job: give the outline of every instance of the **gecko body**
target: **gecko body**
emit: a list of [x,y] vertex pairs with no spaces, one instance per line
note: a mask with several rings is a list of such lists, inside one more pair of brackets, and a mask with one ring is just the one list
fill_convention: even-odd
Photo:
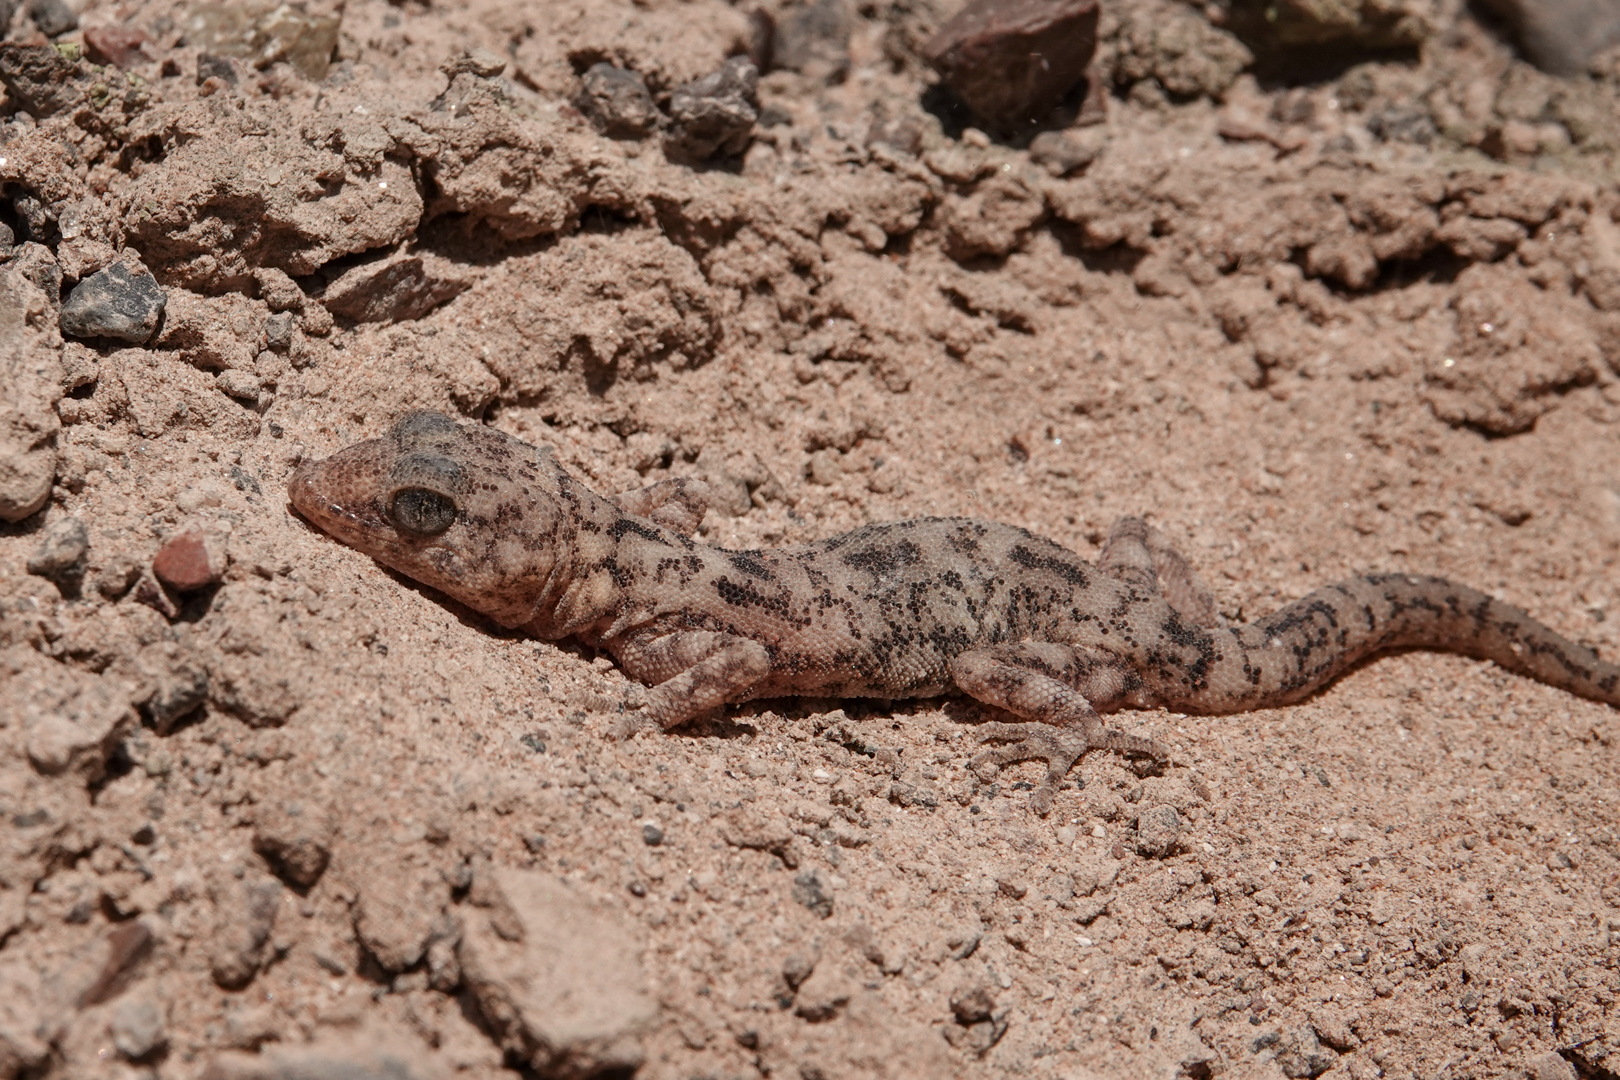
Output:
[[290,501],[301,515],[333,537],[509,626],[548,640],[570,637],[611,652],[628,675],[648,685],[645,718],[668,729],[724,703],[785,696],[905,698],[959,691],[1025,721],[981,725],[985,738],[1007,743],[981,754],[977,765],[1044,759],[1049,773],[1031,801],[1043,812],[1073,762],[1096,747],[1166,757],[1154,741],[1106,727],[1099,714],[1130,706],[1223,715],[1298,701],[1374,651],[1412,646],[1470,654],[1590,699],[1620,706],[1620,670],[1502,601],[1442,578],[1372,573],[1332,584],[1246,626],[1223,626],[1207,587],[1161,533],[1134,517],[1116,523],[1096,564],[1014,525],[964,518],[925,518],[869,526],[816,542],[768,550],[730,551],[692,539],[706,505],[703,484],[676,479],[609,499],[585,488],[544,449],[434,412],[413,412],[384,435],[299,466],[290,483]]

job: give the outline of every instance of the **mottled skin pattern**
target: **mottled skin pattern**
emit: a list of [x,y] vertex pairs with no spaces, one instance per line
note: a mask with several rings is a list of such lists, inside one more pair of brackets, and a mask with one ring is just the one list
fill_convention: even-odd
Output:
[[1411,646],[1466,653],[1588,698],[1620,706],[1620,670],[1505,603],[1442,578],[1368,574],[1327,586],[1251,625],[1224,627],[1205,585],[1159,533],[1135,517],[1117,523],[1096,565],[1050,541],[1013,526],[965,518],[928,518],[870,526],[809,544],[762,551],[728,551],[691,539],[705,508],[703,485],[676,479],[612,499],[595,495],[559,466],[551,453],[485,427],[461,425],[440,413],[414,412],[385,435],[300,466],[290,482],[290,500],[301,515],[340,541],[511,626],[545,639],[573,638],[611,652],[629,675],[649,685],[644,716],[667,729],[724,703],[780,696],[903,698],[958,690],[1030,722],[984,724],[986,738],[1014,743],[981,754],[975,765],[1045,759],[1050,773],[1032,801],[1043,813],[1072,763],[1091,748],[1108,748],[1165,758],[1156,742],[1107,728],[1098,714],[1124,707],[1159,707],[1205,714],[1231,713],[1299,701],[1372,652]]

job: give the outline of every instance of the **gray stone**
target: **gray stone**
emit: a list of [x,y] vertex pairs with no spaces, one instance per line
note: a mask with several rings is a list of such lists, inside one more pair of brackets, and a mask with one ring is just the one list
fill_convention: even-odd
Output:
[[267,317],[265,324],[266,346],[274,353],[286,353],[291,347],[294,340],[293,336],[296,323],[295,316],[289,311],[282,311]]
[[69,294],[61,311],[60,326],[65,335],[80,338],[110,338],[135,344],[145,343],[156,331],[168,296],[149,272],[135,272],[123,263],[116,263],[82,280]]
[[1554,75],[1572,77],[1585,73],[1588,64],[1595,55],[1620,41],[1620,0],[1485,0],[1486,5],[1507,23],[1527,58],[1540,69]]
[[28,11],[30,17],[41,32],[48,36],[54,37],[78,28],[79,22],[76,12],[63,0],[31,0]]
[[43,531],[39,545],[30,556],[27,563],[27,573],[45,577],[56,578],[67,574],[80,567],[89,549],[88,531],[82,521],[72,516],[63,516],[52,519]]
[[598,131],[607,136],[620,139],[641,139],[655,131],[661,119],[643,78],[639,73],[602,62],[590,67],[581,78],[581,88],[573,102]]
[[1337,1059],[1337,1054],[1321,1045],[1314,1031],[1309,1026],[1284,1030],[1278,1040],[1275,1060],[1284,1075],[1292,1080],[1305,1080],[1319,1076],[1331,1068]]
[[475,874],[459,950],[465,983],[492,1033],[509,1058],[548,1076],[587,1076],[610,1071],[629,1074],[645,1060],[641,1040],[657,1019],[657,1007],[645,990],[645,976],[637,957],[643,944],[633,929],[608,911],[589,902],[563,881],[545,873],[492,868],[486,862]]
[[846,0],[812,0],[788,10],[779,17],[774,31],[772,61],[774,67],[795,71],[829,82],[839,81],[846,75],[850,64],[849,49],[853,25],[853,17]]
[[748,146],[759,111],[757,95],[758,69],[749,58],[738,56],[727,60],[719,70],[701,79],[676,87],[672,94],[669,109],[673,129],[666,142],[666,149],[673,157],[694,161],[739,154]]
[[164,1017],[156,1004],[147,999],[131,999],[121,1003],[115,1011],[111,1023],[114,1045],[119,1052],[131,1060],[141,1059],[160,1047],[166,1040]]

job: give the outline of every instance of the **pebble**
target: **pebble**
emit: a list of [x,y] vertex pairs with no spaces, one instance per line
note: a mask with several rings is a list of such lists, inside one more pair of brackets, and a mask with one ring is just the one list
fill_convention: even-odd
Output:
[[280,876],[292,884],[306,889],[316,883],[328,865],[335,824],[325,804],[295,800],[271,800],[261,805],[256,815],[253,848],[270,862]]
[[1029,153],[1032,160],[1045,167],[1050,174],[1059,177],[1066,176],[1091,164],[1101,154],[1101,146],[1089,143],[1076,133],[1069,131],[1048,131],[1039,135],[1030,143]]
[[55,517],[43,531],[40,543],[27,561],[27,573],[39,576],[54,578],[67,574],[80,566],[89,548],[88,530],[80,519],[71,516]]
[[663,843],[665,836],[664,831],[656,824],[649,823],[642,826],[642,836],[644,841],[648,846],[655,847],[659,846]]
[[1526,1062],[1525,1069],[1527,1080],[1578,1080],[1578,1073],[1572,1064],[1557,1052],[1549,1052],[1533,1058]]
[[296,323],[294,315],[286,310],[270,315],[265,322],[266,347],[274,353],[285,353],[291,348],[294,339],[293,335]]
[[998,877],[997,882],[998,892],[1014,900],[1022,900],[1028,891],[1028,884],[1021,879],[1012,877]]
[[1097,0],[973,0],[923,45],[923,56],[938,70],[946,86],[977,115],[996,127],[1011,128],[1045,117],[1084,78],[1095,49],[1099,11]]
[[616,139],[642,139],[657,130],[661,118],[643,77],[637,72],[601,62],[589,68],[581,78],[581,88],[574,100],[575,105],[600,133]]
[[114,1013],[111,1023],[114,1044],[118,1051],[128,1059],[138,1060],[153,1052],[165,1042],[164,1018],[158,1006],[149,999],[130,999],[121,1003]]
[[666,143],[666,150],[678,158],[697,160],[740,154],[748,145],[759,111],[757,93],[759,70],[748,57],[736,56],[727,60],[718,71],[695,81],[677,86],[672,93],[669,107],[672,129]]
[[770,770],[765,762],[755,759],[749,759],[743,763],[742,770],[747,776],[757,779],[766,776]]
[[72,289],[62,307],[59,323],[64,335],[82,339],[109,338],[134,344],[142,344],[151,338],[159,323],[168,297],[150,273],[144,270],[133,271],[121,261],[88,276]]
[[152,562],[152,571],[161,582],[182,593],[199,589],[220,580],[229,564],[223,541],[200,530],[190,530],[167,541]]

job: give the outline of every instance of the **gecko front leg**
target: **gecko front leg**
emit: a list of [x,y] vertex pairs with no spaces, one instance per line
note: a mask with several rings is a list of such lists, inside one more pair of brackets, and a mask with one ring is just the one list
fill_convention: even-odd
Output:
[[1012,741],[1010,745],[983,750],[969,765],[976,771],[984,765],[1000,766],[1031,759],[1048,762],[1048,774],[1031,796],[1030,805],[1041,816],[1050,812],[1057,788],[1074,764],[1093,748],[1139,753],[1164,761],[1169,754],[1153,740],[1106,727],[1093,702],[1109,707],[1124,694],[1129,676],[1114,660],[1057,643],[1026,642],[962,653],[951,662],[951,675],[958,688],[976,699],[1032,721],[1024,723],[989,722],[978,728],[982,741]]
[[711,501],[711,490],[705,482],[691,478],[677,477],[663,480],[643,488],[613,496],[612,501],[626,513],[646,518],[685,536],[691,536],[701,523]]
[[667,730],[696,717],[710,709],[730,701],[743,700],[770,672],[769,654],[764,645],[749,638],[711,631],[680,631],[655,637],[635,638],[612,648],[626,673],[652,687],[646,695],[645,720]]

